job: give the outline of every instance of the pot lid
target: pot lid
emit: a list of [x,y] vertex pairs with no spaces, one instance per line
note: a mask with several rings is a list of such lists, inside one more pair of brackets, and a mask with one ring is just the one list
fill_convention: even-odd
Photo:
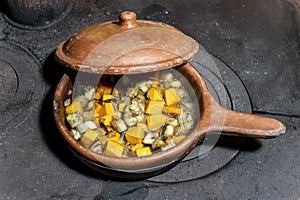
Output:
[[87,27],[75,34],[67,40],[62,42],[57,48],[56,53],[56,58],[64,65],[73,69],[91,73],[106,74],[128,74],[141,73],[155,71],[180,65],[187,62],[197,53],[199,46],[197,42],[193,39],[172,26],[159,22],[136,20],[136,13],[125,11],[120,14],[119,21],[113,21],[94,25]]

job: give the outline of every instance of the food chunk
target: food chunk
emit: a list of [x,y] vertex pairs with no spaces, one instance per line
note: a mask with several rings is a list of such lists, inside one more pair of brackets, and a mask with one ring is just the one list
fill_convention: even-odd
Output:
[[147,156],[151,155],[152,153],[151,149],[149,148],[151,147],[142,147],[144,148],[140,148],[136,150],[136,153],[138,157]]
[[147,93],[147,95],[151,101],[161,101],[162,99],[162,97],[158,90],[155,88],[153,87],[149,89]]
[[141,143],[139,143],[135,145],[130,148],[130,150],[131,152],[136,153],[136,150],[144,147],[145,146]]
[[124,146],[110,140],[107,140],[106,144],[104,148],[104,154],[110,156],[118,157],[122,157],[124,148]]
[[176,89],[172,88],[168,88],[164,90],[164,99],[166,103],[167,106],[171,106],[180,102],[180,99],[176,91]]
[[135,127],[130,127],[127,131],[125,135],[125,136],[127,140],[130,144],[135,144],[142,143],[142,142],[144,138],[144,132],[141,126],[137,126]]
[[83,113],[83,109],[81,103],[78,101],[74,101],[72,104],[68,105],[65,109],[66,115],[70,115],[78,112],[78,113],[82,114]]
[[181,136],[176,136],[174,139],[175,143],[177,144],[181,142],[182,140],[186,138],[186,136],[184,135],[179,135]]
[[153,114],[155,115],[151,115],[147,116],[146,120],[148,128],[151,130],[156,130],[163,126],[165,124],[166,120],[166,116],[162,114]]
[[147,103],[146,101],[146,105],[145,112],[147,114],[158,114],[162,112],[164,105],[164,101],[148,101]]
[[99,135],[99,132],[96,130],[94,130],[88,129],[84,134],[81,139],[81,141],[86,147],[90,147],[95,141]]
[[111,114],[107,114],[109,115],[105,115],[101,117],[100,121],[106,126],[112,125],[111,124],[113,120],[113,115]]
[[118,142],[120,138],[120,134],[116,132],[113,136],[107,138],[109,139],[109,140],[114,142],[118,143]]
[[102,98],[103,101],[111,100],[113,97],[112,95],[108,94],[104,94]]
[[112,115],[114,112],[114,108],[112,103],[105,103],[101,108],[99,112],[99,118],[100,118],[106,115]]
[[173,106],[164,106],[163,109],[163,111],[169,114],[175,114],[179,115],[183,112],[182,111],[181,107]]

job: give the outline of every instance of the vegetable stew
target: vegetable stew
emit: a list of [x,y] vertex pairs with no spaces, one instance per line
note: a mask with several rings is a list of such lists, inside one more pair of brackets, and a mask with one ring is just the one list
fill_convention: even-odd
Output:
[[64,103],[65,109],[65,116],[74,139],[78,140],[87,148],[97,153],[117,157],[148,156],[156,152],[163,151],[174,146],[183,140],[195,126],[199,118],[199,109],[194,92],[185,78],[177,71],[173,69],[170,69],[158,72],[153,72],[140,75],[128,75],[116,76],[102,75],[95,87],[93,84],[81,84],[76,90],[76,96],[71,89]]

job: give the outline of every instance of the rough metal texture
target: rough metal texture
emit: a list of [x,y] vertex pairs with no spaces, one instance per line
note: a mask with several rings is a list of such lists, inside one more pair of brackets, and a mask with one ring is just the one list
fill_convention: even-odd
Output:
[[37,1],[29,0],[7,0],[7,6],[9,10],[9,16],[14,20],[19,23],[23,23],[22,24],[35,26],[38,25],[42,25],[46,24],[55,19],[59,17],[62,12],[64,12],[67,1],[63,0],[41,0]]
[[[300,181],[299,134],[300,127],[299,58],[299,18],[298,5],[284,0],[245,1],[239,0],[179,1],[133,0],[125,1],[121,0],[117,1],[104,0],[102,1],[75,1],[72,9],[66,17],[49,27],[22,28],[9,22],[6,17],[7,11],[1,1],[0,10],[3,14],[0,18],[0,64],[5,67],[7,76],[1,75],[1,83],[11,84],[17,98],[13,104],[11,89],[1,86],[0,95],[7,93],[8,97],[1,97],[1,123],[6,120],[7,123],[1,124],[0,136],[0,199],[273,199],[298,199],[300,195],[299,190]],[[160,183],[147,180],[132,182],[118,182],[93,172],[78,161],[70,152],[59,135],[53,120],[51,107],[54,90],[64,71],[54,59],[53,52],[59,43],[86,26],[114,19],[124,10],[134,10],[140,18],[162,21],[175,26],[198,41],[207,51],[226,63],[239,77],[247,90],[251,100],[246,106],[240,103],[243,95],[231,95],[235,81],[226,79],[228,72],[220,70],[227,86],[232,101],[235,109],[252,107],[254,113],[275,117],[284,122],[288,128],[286,134],[276,139],[264,140],[243,139],[239,140],[222,141],[221,146],[231,149],[240,149],[240,153],[225,167],[207,176],[183,182],[171,183]],[[16,112],[3,112],[5,105],[16,108]],[[8,68],[10,64],[17,76]],[[17,78],[19,87],[13,86]],[[240,94],[244,94],[244,89],[239,88]]]

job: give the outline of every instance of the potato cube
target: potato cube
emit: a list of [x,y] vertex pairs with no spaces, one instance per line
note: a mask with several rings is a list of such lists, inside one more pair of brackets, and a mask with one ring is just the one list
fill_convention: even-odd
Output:
[[89,147],[93,144],[99,135],[99,131],[95,130],[88,129],[83,135],[81,139],[81,142],[85,145],[83,146]]
[[120,103],[118,106],[119,113],[120,112],[124,112],[124,110],[126,105],[123,101],[123,103]]
[[147,156],[151,155],[152,153],[151,149],[149,148],[151,147],[142,147],[144,148],[140,148],[136,150],[136,153],[138,157]]
[[166,116],[162,114],[153,114],[155,115],[150,115],[146,117],[146,121],[147,125],[150,130],[156,130],[158,129],[165,124],[166,120]]
[[106,126],[112,125],[111,124],[113,120],[113,115],[109,114],[110,115],[106,115],[102,116],[100,121]]
[[175,143],[177,144],[181,142],[182,140],[183,142],[183,138],[184,140],[186,136],[184,135],[179,135],[181,136],[176,136],[174,139]]
[[174,127],[170,125],[168,125],[165,127],[164,134],[163,132],[164,136],[170,137],[171,136],[173,136],[174,132]]
[[142,142],[144,138],[144,132],[141,126],[136,126],[138,127],[130,127],[127,131],[125,135],[125,136],[127,140],[130,144],[135,144],[142,143]]
[[141,143],[139,143],[135,145],[130,148],[130,150],[131,152],[136,153],[136,150],[144,147],[145,146]]
[[96,99],[100,99],[102,95],[101,94],[98,90],[95,92],[94,98]]
[[119,133],[115,133],[115,135],[107,138],[109,139],[109,140],[114,142],[118,143],[118,142],[120,138],[120,134]]
[[169,106],[176,104],[180,102],[180,99],[175,89],[173,88],[168,88],[164,90],[164,99],[168,107]]
[[180,107],[174,106],[164,106],[163,109],[163,111],[169,114],[178,114],[178,115],[182,113],[182,109]]
[[104,94],[102,98],[103,101],[111,100],[113,96],[110,94]]
[[66,115],[70,115],[77,112],[81,114],[83,113],[83,111],[81,103],[78,101],[74,101],[74,102],[65,108]]
[[161,95],[157,89],[152,87],[153,88],[151,88],[148,90],[147,95],[151,101],[158,101],[162,100],[162,96]]
[[164,105],[164,101],[147,101],[146,104],[145,113],[148,114],[158,114],[162,112]]
[[104,148],[104,154],[110,156],[118,157],[122,157],[124,148],[124,146],[112,141],[108,140],[106,143],[105,147]]
[[100,118],[106,115],[112,115],[114,112],[114,107],[112,103],[105,103],[101,108],[99,112],[99,118]]

